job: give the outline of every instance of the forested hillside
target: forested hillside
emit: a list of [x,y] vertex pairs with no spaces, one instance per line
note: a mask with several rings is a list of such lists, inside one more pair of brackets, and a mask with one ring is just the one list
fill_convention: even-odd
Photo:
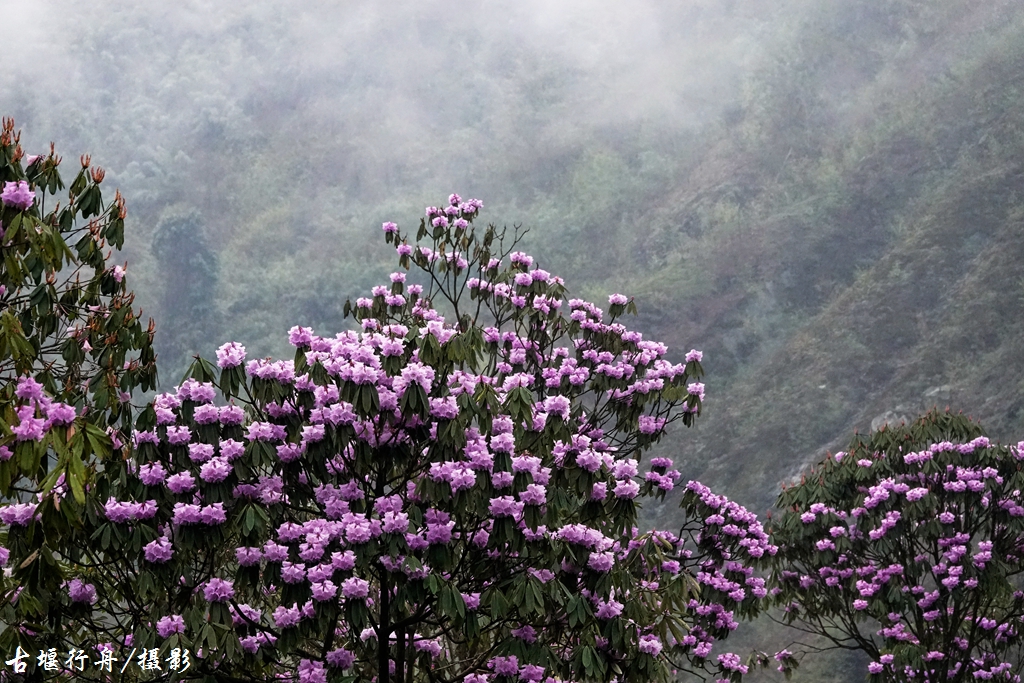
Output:
[[[841,449],[853,429],[914,415],[934,405],[970,412],[999,438],[1012,439],[1024,432],[1021,396],[1024,362],[1020,341],[1022,196],[1024,49],[1022,15],[1017,7],[947,3],[945,13],[929,7],[926,16],[845,16],[823,9],[809,15],[783,59],[750,84],[747,100],[671,198],[652,212],[648,276],[626,287],[646,304],[648,325],[664,338],[688,335],[710,352],[709,371],[723,383],[719,409],[711,409],[690,455],[693,475],[723,486],[762,510],[773,501],[776,484],[820,458],[825,445]],[[869,65],[851,55],[876,55]],[[846,91],[833,90],[840,76]]]
[[[391,255],[378,229],[388,219],[412,228],[423,209],[455,191],[484,200],[484,220],[530,228],[522,246],[577,293],[595,299],[616,291],[636,297],[644,335],[667,342],[678,359],[693,346],[704,351],[707,391],[705,415],[693,431],[678,430],[657,448],[694,477],[763,514],[774,503],[779,487],[853,434],[939,406],[973,414],[994,438],[1016,441],[1024,435],[1024,56],[1024,4],[962,0],[746,0],[616,4],[403,2],[325,10],[276,2],[227,9],[197,0],[180,9],[116,1],[83,4],[53,0],[13,18],[23,42],[0,78],[5,110],[23,129],[30,154],[56,139],[64,150],[88,149],[128,199],[127,257],[139,304],[157,319],[162,386],[175,384],[192,353],[210,356],[221,341],[238,340],[254,355],[286,353],[283,331],[298,323],[326,333],[344,328],[343,304],[386,278]],[[648,513],[669,525],[678,508],[669,503]],[[810,668],[803,680],[825,680],[828,674]]]

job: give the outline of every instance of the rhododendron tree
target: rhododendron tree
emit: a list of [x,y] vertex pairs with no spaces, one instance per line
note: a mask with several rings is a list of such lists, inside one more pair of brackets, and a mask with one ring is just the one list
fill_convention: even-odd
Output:
[[[908,426],[888,426],[867,437],[856,437],[848,451],[828,457],[798,485],[784,490],[778,501],[783,514],[771,522],[771,536],[780,549],[772,560],[775,599],[784,609],[784,621],[823,638],[834,647],[861,650],[871,657],[867,672],[874,681],[1019,681],[1024,591],[1019,577],[1024,553],[1024,483],[1022,446],[994,445],[964,416],[932,412]],[[782,671],[791,669],[800,653],[785,651],[778,655]]]
[[0,564],[9,565],[0,581],[0,619],[7,627],[0,632],[0,653],[13,652],[18,642],[28,648],[69,646],[78,637],[61,625],[60,613],[79,611],[96,596],[87,578],[88,566],[78,564],[80,549],[90,543],[86,523],[88,490],[103,460],[119,447],[134,419],[128,398],[133,390],[153,388],[156,377],[151,328],[141,326],[121,265],[108,266],[105,250],[121,247],[126,209],[120,194],[105,204],[100,187],[105,173],[84,156],[74,181],[66,189],[58,169],[61,162],[52,145],[48,153],[26,156],[12,120],[4,118],[0,135],[0,434],[0,498],[11,503],[0,510],[0,519],[7,528],[0,533]]
[[[681,668],[737,680],[748,668],[737,655],[711,650],[736,627],[736,619],[756,612],[766,589],[749,565],[775,551],[754,515],[693,481],[683,489],[684,525],[674,531],[639,532],[636,509],[644,498],[661,498],[680,483],[669,459],[642,457],[672,423],[693,424],[703,401],[701,354],[694,350],[672,362],[665,346],[628,329],[617,319],[634,305],[623,295],[610,296],[608,314],[594,304],[566,297],[565,285],[516,248],[519,234],[472,226],[482,204],[452,195],[445,207],[427,209],[414,245],[393,222],[383,227],[403,269],[347,308],[359,328],[328,336],[297,326],[288,335],[296,353],[292,360],[248,359],[241,343],[229,342],[218,350],[216,364],[198,359],[179,388],[157,397],[136,420],[130,459],[110,458],[96,477],[81,520],[93,542],[76,557],[89,568],[89,587],[75,583],[60,624],[85,624],[106,641],[144,648],[188,647],[198,655],[186,677],[216,676],[220,680],[369,680],[421,681],[658,680]],[[2,514],[30,535],[38,524],[28,511],[10,505]]]

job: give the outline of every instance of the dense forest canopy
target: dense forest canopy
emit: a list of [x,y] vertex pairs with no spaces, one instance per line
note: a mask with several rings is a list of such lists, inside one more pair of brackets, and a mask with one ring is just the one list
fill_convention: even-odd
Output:
[[[361,3],[326,9],[275,2],[229,8],[217,3],[51,2],[25,3],[4,20],[15,42],[0,80],[6,114],[15,116],[30,154],[57,140],[65,150],[88,150],[129,200],[125,247],[139,305],[160,322],[156,340],[164,389],[174,385],[194,352],[210,356],[222,339],[239,339],[254,356],[285,353],[281,332],[298,323],[327,334],[344,327],[342,305],[380,280],[390,253],[378,244],[376,227],[453,190],[484,199],[490,219],[530,228],[523,245],[586,297],[613,290],[639,296],[639,328],[678,352],[704,348],[708,393],[705,423],[685,442],[658,446],[696,477],[760,512],[772,505],[780,484],[860,431],[937,406],[972,412],[996,439],[1024,434],[1024,337],[1020,322],[1024,152],[1024,8],[1018,2],[758,0],[618,3]],[[196,258],[174,261],[161,255],[191,242]],[[647,512],[670,520],[676,507]]]

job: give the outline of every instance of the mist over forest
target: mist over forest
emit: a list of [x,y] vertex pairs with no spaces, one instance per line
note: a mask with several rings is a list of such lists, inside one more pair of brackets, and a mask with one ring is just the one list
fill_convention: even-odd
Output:
[[[676,430],[656,448],[693,477],[763,515],[785,483],[860,432],[939,406],[974,415],[995,440],[1024,438],[1024,240],[1024,4],[1010,0],[687,0],[683,2],[522,2],[252,3],[34,0],[4,14],[8,34],[17,37],[0,72],[3,111],[21,127],[26,153],[40,153],[54,140],[68,168],[87,152],[129,202],[125,250],[137,304],[156,319],[162,388],[176,385],[194,353],[210,358],[221,343],[235,339],[257,356],[288,356],[287,329],[302,324],[326,335],[347,328],[343,304],[384,281],[396,264],[379,226],[390,219],[411,230],[424,212],[452,192],[484,201],[483,221],[529,228],[521,246],[579,296],[603,303],[613,291],[636,297],[644,337],[666,342],[675,361],[691,348],[703,350],[708,400],[697,428]],[[862,680],[859,670],[834,663],[801,669],[796,680]],[[671,525],[676,500],[648,513],[653,523]]]

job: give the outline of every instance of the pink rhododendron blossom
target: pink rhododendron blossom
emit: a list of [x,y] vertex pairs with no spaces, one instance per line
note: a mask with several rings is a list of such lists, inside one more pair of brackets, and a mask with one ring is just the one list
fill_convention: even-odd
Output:
[[185,624],[182,615],[169,615],[158,619],[156,626],[157,631],[161,638],[168,638],[177,633],[182,634],[185,632]]
[[35,194],[32,190],[27,182],[23,180],[5,182],[2,192],[0,192],[0,200],[4,205],[13,207],[22,210],[26,210],[30,208],[35,200]]
[[95,603],[97,599],[96,589],[93,585],[84,582],[77,578],[73,578],[68,584],[68,588],[69,596],[72,602],[83,602],[91,604]]

